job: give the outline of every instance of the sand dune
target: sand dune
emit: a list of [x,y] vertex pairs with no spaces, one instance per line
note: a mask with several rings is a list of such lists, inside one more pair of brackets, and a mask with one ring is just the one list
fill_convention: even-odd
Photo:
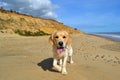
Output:
[[72,34],[73,39],[73,43],[74,55],[73,54],[74,61],[75,63],[71,65],[72,64],[67,63],[67,68],[68,74],[66,75],[65,76],[57,72],[52,69],[52,60],[53,62],[52,55],[51,46],[48,42],[48,37],[50,36],[34,37],[26,37],[15,35],[4,34],[0,34],[0,80],[120,80],[120,42],[117,42],[103,38],[94,36],[81,34],[73,35]]

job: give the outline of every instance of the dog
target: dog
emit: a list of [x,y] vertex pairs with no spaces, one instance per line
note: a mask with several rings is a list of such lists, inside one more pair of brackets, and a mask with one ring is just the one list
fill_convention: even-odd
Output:
[[59,31],[61,30],[53,32],[49,38],[49,41],[51,45],[52,43],[53,51],[53,65],[54,69],[62,73],[63,74],[67,74],[66,68],[67,60],[68,58],[68,62],[71,64],[74,63],[72,58],[73,50],[71,45],[72,41],[72,39],[70,35],[69,36],[68,32],[64,31]]

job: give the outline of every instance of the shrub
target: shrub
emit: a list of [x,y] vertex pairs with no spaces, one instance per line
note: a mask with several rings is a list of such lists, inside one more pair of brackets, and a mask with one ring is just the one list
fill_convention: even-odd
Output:
[[40,30],[36,31],[38,32],[34,32],[23,30],[24,31],[20,30],[16,30],[15,33],[16,33],[23,36],[40,36],[49,35],[49,34],[44,32]]
[[20,18],[21,23],[22,21],[26,21],[25,20],[24,18]]
[[77,28],[74,28],[74,30],[77,30]]

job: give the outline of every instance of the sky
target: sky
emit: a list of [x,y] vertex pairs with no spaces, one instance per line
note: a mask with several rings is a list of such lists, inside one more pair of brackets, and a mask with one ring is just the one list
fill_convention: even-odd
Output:
[[9,10],[10,9],[17,11],[21,13],[29,14],[35,16],[46,18],[54,19],[60,22],[64,23],[64,24],[77,29],[88,33],[91,32],[120,32],[120,0],[0,0],[0,6],[2,6],[4,8]]

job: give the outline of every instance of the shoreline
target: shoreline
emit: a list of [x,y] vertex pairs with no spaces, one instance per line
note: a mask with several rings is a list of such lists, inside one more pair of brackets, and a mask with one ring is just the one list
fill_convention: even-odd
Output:
[[99,37],[106,39],[113,41],[120,42],[120,39],[113,38],[105,36],[94,34],[89,34],[85,33],[88,35]]

